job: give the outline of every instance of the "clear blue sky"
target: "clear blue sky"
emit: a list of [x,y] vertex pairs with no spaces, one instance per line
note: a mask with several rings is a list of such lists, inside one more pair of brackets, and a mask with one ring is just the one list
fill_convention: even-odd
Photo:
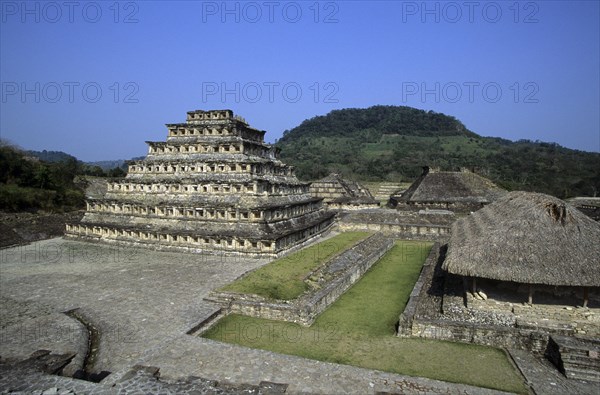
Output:
[[207,2],[92,2],[41,2],[1,1],[0,78],[2,84],[0,137],[28,149],[62,150],[86,161],[135,157],[146,154],[145,140],[165,140],[165,123],[183,122],[188,110],[230,108],[257,128],[267,130],[266,140],[272,142],[304,119],[340,108],[367,107],[378,104],[406,105],[456,116],[470,129],[482,135],[558,142],[566,147],[600,152],[600,10],[598,1],[574,2],[420,2],[307,1]]

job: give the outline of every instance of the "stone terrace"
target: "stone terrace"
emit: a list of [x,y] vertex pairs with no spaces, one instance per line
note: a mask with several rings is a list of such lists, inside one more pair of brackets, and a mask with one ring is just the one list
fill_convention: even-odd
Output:
[[336,228],[341,231],[363,231],[380,232],[391,235],[400,239],[429,240],[443,241],[449,237],[450,231],[450,227],[457,217],[453,214],[449,215],[439,214],[435,213],[419,214],[415,212],[405,212],[388,209],[364,209],[340,214],[337,221]]

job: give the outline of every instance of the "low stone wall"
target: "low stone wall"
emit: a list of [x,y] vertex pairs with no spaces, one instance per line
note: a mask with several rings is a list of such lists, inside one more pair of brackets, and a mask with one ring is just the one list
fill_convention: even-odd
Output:
[[341,232],[358,231],[380,232],[392,235],[398,238],[409,240],[416,240],[439,241],[446,240],[450,235],[450,227],[441,225],[398,224],[388,223],[366,223],[337,221],[337,230]]
[[427,282],[430,282],[436,265],[440,255],[440,243],[436,242],[432,247],[429,254],[424,263],[420,274],[410,295],[404,310],[400,315],[397,333],[398,336],[412,336],[412,330],[413,320],[417,311],[417,305],[419,301],[419,295],[424,291],[423,289]]
[[490,202],[459,202],[461,201],[453,202],[407,202],[402,200],[394,199],[391,196],[389,204],[390,207],[400,210],[410,210],[435,209],[442,209],[460,213],[465,213],[474,212],[484,207],[484,206]]
[[292,301],[269,301],[260,296],[227,292],[212,292],[207,299],[220,304],[227,313],[235,313],[254,317],[292,322],[307,326],[311,325],[319,314],[335,301],[360,278],[375,263],[393,246],[394,240],[382,234],[375,234],[337,256],[313,273],[318,273],[329,278],[315,289]]
[[253,317],[292,322],[304,325],[310,325],[304,323],[309,321],[304,310],[299,306],[290,302],[280,301],[269,301],[261,296],[229,292],[213,292],[205,299],[218,303],[226,314],[234,313]]
[[368,209],[379,208],[379,202],[376,201],[372,202],[344,202],[332,201],[330,202],[326,202],[328,209],[332,210],[351,211]]
[[381,234],[375,234],[332,260],[324,269],[327,274],[336,276],[331,281],[327,281],[320,289],[301,298],[301,302],[305,307],[311,322],[330,305],[336,301],[340,296],[362,277],[365,272],[393,247],[394,240]]
[[418,318],[412,322],[411,328],[403,328],[403,332],[398,334],[400,336],[408,336],[451,341],[477,344],[497,347],[526,349],[538,354],[544,354],[549,340],[548,334],[532,330],[514,328],[497,326],[489,326],[448,321],[449,320],[430,320]]

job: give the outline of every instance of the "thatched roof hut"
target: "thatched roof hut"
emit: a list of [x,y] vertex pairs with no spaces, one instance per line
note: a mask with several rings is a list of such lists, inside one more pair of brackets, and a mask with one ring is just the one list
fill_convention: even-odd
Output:
[[518,191],[509,193],[495,202],[453,224],[452,235],[449,242],[447,256],[441,268],[451,273],[460,275],[529,284],[539,284],[562,286],[600,287],[600,224],[594,221],[569,204],[557,198],[543,194]]
[[427,209],[431,208],[444,209],[461,212],[475,211],[494,201],[507,192],[488,179],[465,169],[458,171],[443,171],[425,166],[421,175],[401,196],[391,196],[388,202],[388,207],[404,210]]
[[505,193],[505,191],[497,186],[490,180],[465,169],[457,172],[435,170],[424,166],[422,175],[414,182],[402,196],[399,200],[411,203],[433,203],[437,202],[456,203],[479,203],[486,204],[492,202]]

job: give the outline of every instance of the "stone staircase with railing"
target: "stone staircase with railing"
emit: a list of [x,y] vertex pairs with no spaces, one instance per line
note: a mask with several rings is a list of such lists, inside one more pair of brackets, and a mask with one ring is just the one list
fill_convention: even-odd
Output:
[[600,339],[594,338],[571,337],[555,335],[551,335],[546,354],[547,356],[567,378],[598,382],[600,383]]
[[406,189],[405,185],[398,183],[381,183],[378,188],[374,195],[375,199],[379,201],[383,201],[387,202],[391,195],[395,195],[398,191]]

